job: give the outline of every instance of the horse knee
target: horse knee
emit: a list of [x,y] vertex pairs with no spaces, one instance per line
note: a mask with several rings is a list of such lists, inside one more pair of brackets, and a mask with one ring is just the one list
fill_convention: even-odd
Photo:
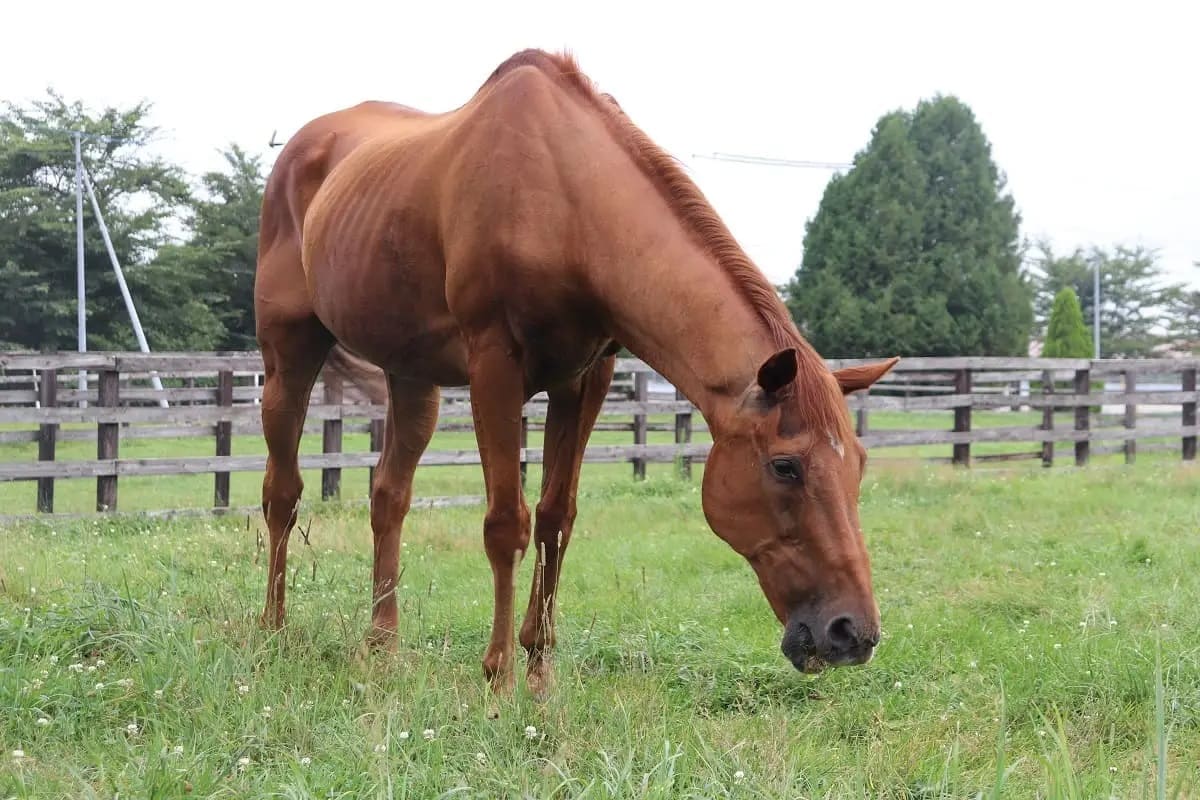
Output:
[[377,480],[371,492],[370,517],[372,528],[376,536],[380,536],[402,524],[411,506],[412,488],[399,487]]
[[539,539],[549,535],[557,540],[560,534],[564,539],[569,537],[576,515],[575,509],[561,502],[554,502],[544,501],[538,505],[536,516],[536,528]]
[[281,518],[285,524],[293,517],[303,494],[304,482],[298,469],[290,474],[269,467],[263,480],[262,497],[262,507],[264,515],[269,523]]
[[498,507],[490,509],[485,516],[483,529],[485,546],[488,556],[493,562],[510,560],[523,556],[530,539],[530,514],[523,501],[513,507]]

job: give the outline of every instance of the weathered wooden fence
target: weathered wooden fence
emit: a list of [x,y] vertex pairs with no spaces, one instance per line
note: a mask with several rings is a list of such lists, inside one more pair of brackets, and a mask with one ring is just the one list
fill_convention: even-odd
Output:
[[[119,479],[123,476],[213,474],[213,508],[229,508],[231,472],[263,470],[265,455],[232,455],[234,436],[260,433],[261,359],[257,353],[89,354],[0,354],[0,445],[37,442],[37,459],[0,462],[0,481],[37,481],[36,509],[43,513],[53,512],[55,480],[95,479],[97,510],[117,510]],[[1046,467],[1054,463],[1058,443],[1071,444],[1074,464],[1085,465],[1093,454],[1119,452],[1131,463],[1139,449],[1173,449],[1188,461],[1196,458],[1197,359],[1105,360],[962,357],[904,359],[883,382],[848,399],[861,439],[869,449],[947,447],[947,455],[916,455],[966,466],[974,462],[1039,458]],[[645,477],[647,463],[673,462],[689,476],[692,462],[703,460],[708,450],[705,425],[694,407],[638,360],[622,360],[596,430],[630,432],[631,444],[589,446],[587,462],[631,462],[635,478]],[[322,453],[301,455],[301,468],[322,470],[321,494],[324,499],[339,498],[342,469],[374,467],[382,441],[384,407],[370,404],[334,377],[315,386],[305,432],[322,434]],[[133,438],[197,437],[213,439],[213,455],[175,458],[121,458],[120,442]],[[444,391],[438,430],[471,430],[471,414],[467,389]],[[474,450],[429,450],[420,466],[479,464],[478,452]],[[96,441],[95,460],[56,460],[56,444],[72,440]],[[525,430],[539,430],[546,415],[543,395],[527,404]],[[876,412],[923,412],[925,426],[896,428],[906,415],[887,413],[881,426],[871,424]],[[1000,414],[990,414],[987,425],[973,424],[981,412],[1025,412],[1026,424],[997,424]],[[345,433],[368,433],[370,446],[367,452],[343,452]],[[649,443],[649,432],[674,432],[672,443]],[[525,448],[523,463],[540,463],[541,450]],[[944,428],[927,424],[937,411],[946,416]],[[151,374],[162,379],[162,392],[150,386]],[[833,368],[861,362],[831,359]],[[86,390],[80,390],[80,371],[86,371]]]

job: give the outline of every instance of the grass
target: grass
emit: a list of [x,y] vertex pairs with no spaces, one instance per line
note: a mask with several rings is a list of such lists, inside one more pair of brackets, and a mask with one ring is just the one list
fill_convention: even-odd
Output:
[[[575,797],[706,798],[1193,797],[1200,793],[1200,554],[1200,485],[1195,467],[1146,459],[1134,467],[970,472],[940,467],[872,467],[864,484],[862,509],[886,636],[871,664],[807,677],[794,672],[778,652],[779,631],[746,564],[706,529],[696,486],[661,475],[634,485],[624,469],[585,466],[580,517],[563,576],[556,692],[542,705],[523,692],[498,702],[485,693],[479,662],[490,628],[491,580],[480,542],[481,508],[414,511],[405,532],[400,654],[368,655],[358,647],[368,624],[369,531],[365,509],[309,503],[310,544],[293,537],[289,629],[273,636],[256,628],[265,575],[256,519],[115,519],[23,524],[0,533],[0,797]],[[532,559],[526,559],[519,591],[527,593]]]

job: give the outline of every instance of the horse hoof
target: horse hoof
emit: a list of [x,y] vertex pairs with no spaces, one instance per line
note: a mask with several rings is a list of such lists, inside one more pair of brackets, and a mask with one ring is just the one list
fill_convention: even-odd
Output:
[[526,686],[533,699],[539,703],[547,701],[553,692],[554,684],[553,670],[549,664],[543,663],[531,667],[526,674]]
[[373,627],[367,634],[365,638],[365,643],[368,650],[372,652],[379,652],[391,654],[396,653],[398,648],[396,634],[394,630]]

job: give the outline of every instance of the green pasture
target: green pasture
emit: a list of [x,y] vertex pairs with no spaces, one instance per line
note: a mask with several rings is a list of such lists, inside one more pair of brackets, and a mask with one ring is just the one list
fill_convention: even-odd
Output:
[[[479,663],[491,624],[491,575],[481,548],[481,508],[414,510],[404,536],[399,653],[390,657],[360,650],[369,615],[370,536],[365,507],[309,502],[309,542],[293,536],[289,627],[279,636],[257,629],[265,576],[256,518],[99,519],[14,524],[0,530],[0,797],[561,798],[1090,798],[1195,797],[1200,791],[1200,472],[1167,456],[1124,466],[957,470],[943,466],[874,462],[863,485],[862,512],[885,634],[871,664],[807,677],[793,671],[778,651],[779,632],[747,565],[705,527],[696,481],[681,482],[664,465],[636,484],[625,465],[585,465],[580,516],[562,582],[556,691],[539,705],[519,686],[512,698],[492,698],[485,690]],[[206,478],[121,482],[122,500],[161,508],[212,491]],[[418,479],[426,495],[474,491],[477,469],[427,469]],[[253,503],[258,475],[235,479],[235,503]],[[365,495],[365,484],[348,472],[345,495]],[[176,454],[202,451],[202,441],[176,443]],[[532,559],[526,559],[517,591],[527,593]]]

